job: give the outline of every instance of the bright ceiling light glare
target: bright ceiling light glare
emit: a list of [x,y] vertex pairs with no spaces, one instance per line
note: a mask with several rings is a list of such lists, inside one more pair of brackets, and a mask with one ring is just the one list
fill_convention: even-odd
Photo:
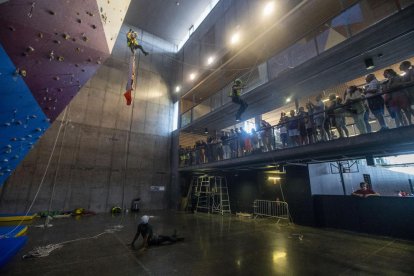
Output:
[[277,252],[273,252],[273,262],[276,263],[282,259],[286,258],[286,254],[287,256],[286,252],[282,251],[275,251]]
[[263,10],[263,14],[264,16],[268,16],[272,14],[273,13],[275,8],[275,4],[274,1],[270,1],[272,2],[268,2],[265,6]]
[[207,65],[211,65],[214,61],[216,59],[212,56],[210,56],[207,60]]
[[289,103],[291,100],[291,98],[289,97],[287,98],[286,99],[286,103]]
[[281,177],[268,177],[269,180],[281,180]]
[[175,89],[176,94],[177,93],[180,92],[181,88],[180,86],[176,86]]
[[240,33],[238,32],[234,34],[233,34],[230,41],[232,45],[234,45],[240,42]]
[[192,82],[196,77],[196,73],[191,73],[189,77]]

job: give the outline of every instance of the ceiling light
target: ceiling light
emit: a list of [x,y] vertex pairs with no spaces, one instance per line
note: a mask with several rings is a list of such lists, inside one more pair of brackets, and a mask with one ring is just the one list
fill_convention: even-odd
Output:
[[375,66],[372,58],[368,58],[364,60],[365,64],[367,70],[371,70],[371,69],[375,68]]
[[175,92],[178,92],[176,93],[180,92],[181,88],[180,86],[176,86],[175,88]]
[[231,38],[231,44],[237,44],[240,40],[240,35],[237,31],[237,33],[233,34]]
[[274,1],[270,1],[272,2],[268,2],[265,6],[263,10],[263,15],[266,16],[267,16],[273,13],[275,6],[275,5]]
[[286,103],[289,103],[291,100],[291,98],[289,97],[287,98],[286,99]]
[[190,80],[194,80],[196,76],[196,73],[191,73],[189,77],[190,77]]
[[281,180],[281,177],[268,177],[269,180]]
[[210,56],[207,60],[207,65],[211,65],[214,61],[216,59],[212,56]]

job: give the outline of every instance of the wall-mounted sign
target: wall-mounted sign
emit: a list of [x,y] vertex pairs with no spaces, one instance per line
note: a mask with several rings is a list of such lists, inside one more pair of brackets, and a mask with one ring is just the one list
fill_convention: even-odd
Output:
[[157,192],[161,192],[165,191],[165,186],[150,186],[150,191]]

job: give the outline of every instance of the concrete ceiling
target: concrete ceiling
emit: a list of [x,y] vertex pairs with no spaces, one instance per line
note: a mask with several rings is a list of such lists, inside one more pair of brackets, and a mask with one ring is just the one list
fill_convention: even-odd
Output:
[[189,31],[190,26],[199,18],[202,13],[210,4],[213,0],[132,0],[125,19],[128,24],[132,25],[172,43],[177,45],[185,38]]
[[[316,58],[308,61],[288,71],[269,82],[247,93],[242,97],[250,106],[242,116],[245,120],[285,105],[285,98],[292,95],[292,91],[296,91],[296,97],[305,99],[313,95],[318,91],[350,81],[365,75],[367,71],[363,62],[365,57],[374,57],[376,68],[380,69],[388,67],[394,64],[413,57],[413,47],[414,34],[412,14],[414,6],[412,6],[389,18],[384,20],[371,28],[349,39],[341,44],[322,53]],[[182,131],[202,134],[205,128],[212,130],[220,130],[235,124],[234,115],[239,106],[228,103],[200,118],[184,127]],[[378,33],[383,34],[378,37]]]
[[[222,89],[224,85],[229,83],[237,77],[249,72],[252,67],[265,61],[288,47],[300,38],[305,38],[314,31],[315,27],[321,25],[334,15],[338,14],[345,8],[356,2],[356,0],[348,1],[343,5],[338,1],[317,0],[309,1],[304,0],[302,1],[288,1],[289,5],[282,6],[281,17],[276,20],[269,26],[264,29],[259,25],[252,22],[248,25],[249,30],[246,35],[250,35],[245,40],[250,42],[245,44],[235,53],[229,52],[215,62],[222,65],[213,71],[205,71],[199,78],[200,81],[182,96],[183,99],[192,101],[194,93],[196,96],[196,103],[202,102],[213,93]],[[233,68],[249,68],[245,70],[234,71]],[[289,26],[289,32],[285,27],[283,26]]]

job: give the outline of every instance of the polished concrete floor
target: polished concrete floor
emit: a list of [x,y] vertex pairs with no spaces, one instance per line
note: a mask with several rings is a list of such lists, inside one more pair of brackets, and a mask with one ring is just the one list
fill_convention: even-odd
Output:
[[[0,270],[0,275],[150,275],[414,275],[414,242],[364,235],[333,230],[325,230],[293,225],[277,225],[274,220],[265,219],[257,220],[216,215],[178,213],[171,211],[146,212],[154,217],[149,220],[157,234],[170,234],[176,228],[179,235],[185,236],[185,241],[172,245],[153,247],[145,251],[133,250],[126,246],[133,238],[138,220],[142,213],[138,215],[130,214],[123,219],[106,215],[88,217],[52,220],[53,227],[46,229],[29,227],[29,242],[18,255],[5,267]],[[113,226],[123,223],[124,227],[118,232],[105,234],[93,239],[85,239],[66,244],[46,257],[31,259],[20,259],[23,254],[38,246],[96,235]],[[40,224],[43,220],[36,220],[33,225]]]

